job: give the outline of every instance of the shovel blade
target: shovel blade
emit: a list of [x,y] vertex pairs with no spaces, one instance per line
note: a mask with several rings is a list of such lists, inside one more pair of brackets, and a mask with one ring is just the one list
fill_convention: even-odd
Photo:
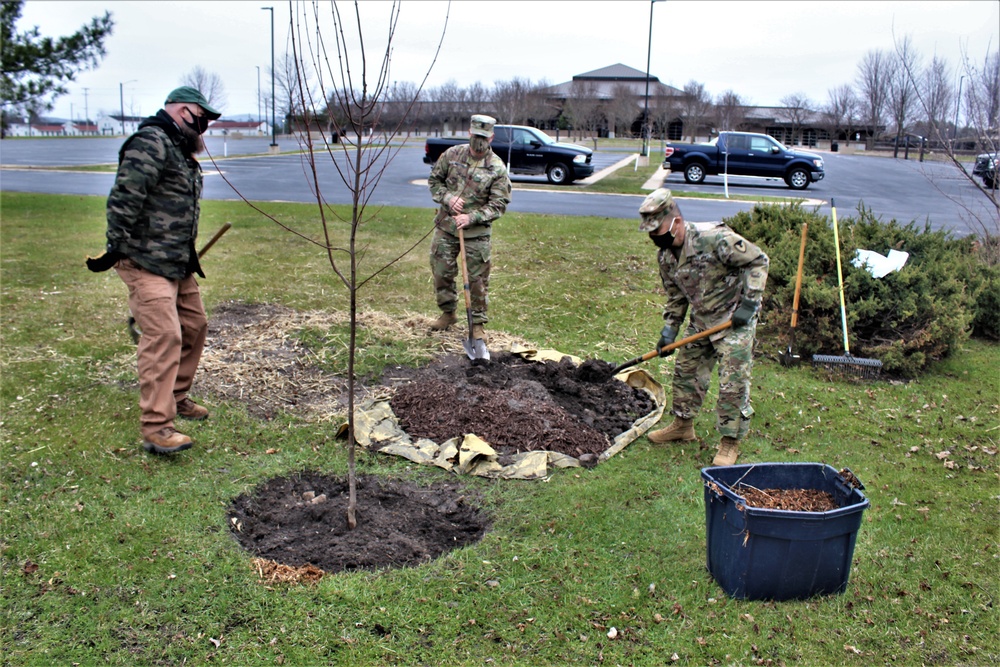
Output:
[[800,355],[794,354],[789,350],[785,352],[779,353],[779,361],[782,366],[789,367],[796,365],[801,361]]
[[468,357],[472,360],[480,359],[489,360],[490,358],[490,353],[482,339],[476,339],[468,338],[463,340],[463,346]]

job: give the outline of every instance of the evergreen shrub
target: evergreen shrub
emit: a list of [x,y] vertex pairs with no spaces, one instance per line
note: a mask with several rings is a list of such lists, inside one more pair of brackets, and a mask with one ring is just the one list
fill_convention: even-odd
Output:
[[[971,252],[973,240],[952,238],[949,233],[878,219],[862,206],[855,217],[842,217],[838,219],[849,352],[855,357],[879,359],[887,375],[905,378],[915,377],[933,362],[949,356],[972,329],[978,295],[981,309],[993,309],[992,325],[996,327],[996,274],[991,285],[988,273]],[[758,335],[760,349],[764,354],[784,351],[788,346],[806,362],[815,354],[846,355],[838,282],[836,249],[831,219],[796,205],[759,205],[749,212],[742,212],[726,221],[734,230],[765,249],[771,261]],[[891,248],[910,254],[902,269],[878,278],[852,262],[859,248],[887,255]],[[808,230],[797,326],[792,341],[790,328],[802,224],[808,223]]]

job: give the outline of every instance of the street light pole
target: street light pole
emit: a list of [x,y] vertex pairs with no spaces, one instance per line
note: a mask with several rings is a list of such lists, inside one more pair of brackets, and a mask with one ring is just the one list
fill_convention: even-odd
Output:
[[272,140],[271,147],[277,147],[276,135],[275,100],[275,77],[274,60],[275,56],[274,45],[274,11],[273,7],[263,7],[260,9],[270,11],[271,19],[271,71],[272,93],[272,108],[271,112],[272,136]]
[[258,127],[261,121],[261,106],[260,83],[260,66],[255,66],[257,70],[257,91],[258,113]]
[[646,157],[649,153],[649,138],[650,131],[648,119],[649,97],[650,68],[651,54],[651,44],[653,9],[653,4],[659,0],[650,0],[650,7],[649,30],[647,57],[647,66],[645,84],[644,109],[642,131],[643,129],[643,143],[641,156]]

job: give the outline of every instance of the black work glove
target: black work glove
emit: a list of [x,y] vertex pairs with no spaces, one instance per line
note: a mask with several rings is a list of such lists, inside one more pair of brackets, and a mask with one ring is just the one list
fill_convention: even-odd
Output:
[[673,343],[677,335],[677,330],[673,327],[669,325],[665,325],[661,331],[660,338],[657,345],[657,349],[660,357],[667,357],[673,354],[674,350],[672,349],[664,351],[663,348]]
[[737,310],[732,314],[732,324],[734,328],[745,326],[756,313],[759,305],[757,302],[744,296]]
[[88,269],[93,272],[103,272],[110,269],[120,260],[126,257],[119,252],[108,249],[98,257],[93,257],[87,256],[86,263]]

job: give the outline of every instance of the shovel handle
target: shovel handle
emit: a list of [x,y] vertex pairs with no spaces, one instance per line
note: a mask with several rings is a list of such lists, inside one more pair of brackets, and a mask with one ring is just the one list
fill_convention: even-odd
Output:
[[468,328],[468,340],[473,341],[472,334],[473,325],[472,318],[471,292],[466,259],[466,255],[463,230],[460,227],[457,231],[460,244],[459,262],[461,267],[463,282],[463,290],[465,301],[467,314]]
[[807,223],[803,222],[802,227],[801,240],[795,289],[793,303],[791,326],[794,329],[797,325],[800,295],[803,272],[804,256],[807,234]]
[[226,222],[198,252],[199,259],[204,256],[211,247],[232,227],[232,223]]
[[733,322],[729,320],[713,327],[687,337],[658,349],[646,353],[615,368],[612,374],[615,375],[625,369],[658,356],[663,352],[669,352],[688,344],[707,337],[731,327]]

